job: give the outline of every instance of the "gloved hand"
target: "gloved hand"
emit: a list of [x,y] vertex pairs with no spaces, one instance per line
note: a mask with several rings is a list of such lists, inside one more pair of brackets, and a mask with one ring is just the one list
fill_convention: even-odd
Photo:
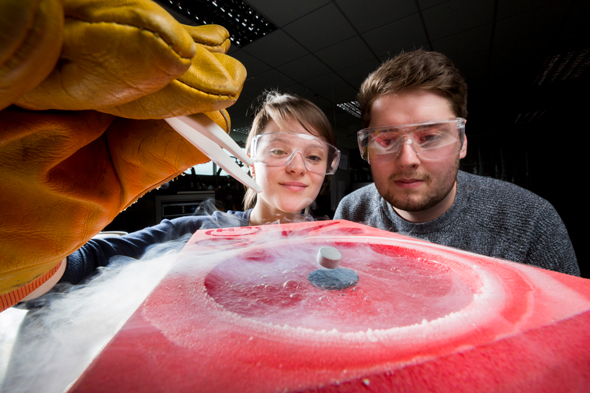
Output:
[[106,226],[121,211],[145,193],[177,176],[191,166],[208,161],[206,157],[167,125],[163,118],[204,112],[226,131],[230,128],[229,115],[222,109],[233,104],[241,91],[246,74],[244,67],[236,60],[224,54],[229,47],[229,33],[221,26],[190,27],[181,25],[159,6],[149,0],[98,0],[3,0],[0,6],[0,110],[0,142],[0,297],[5,294],[4,307],[24,296],[12,296],[20,287],[35,285],[37,280]]

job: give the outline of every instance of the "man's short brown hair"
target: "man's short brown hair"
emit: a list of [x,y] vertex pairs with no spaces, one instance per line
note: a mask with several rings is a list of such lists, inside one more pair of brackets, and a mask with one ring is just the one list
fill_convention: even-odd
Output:
[[440,53],[420,50],[402,53],[384,63],[376,70],[368,76],[361,86],[357,99],[359,103],[364,127],[368,127],[371,119],[371,106],[376,99],[384,95],[411,89],[433,90],[443,95],[449,102],[456,116],[467,118],[467,85],[461,73],[447,57]]

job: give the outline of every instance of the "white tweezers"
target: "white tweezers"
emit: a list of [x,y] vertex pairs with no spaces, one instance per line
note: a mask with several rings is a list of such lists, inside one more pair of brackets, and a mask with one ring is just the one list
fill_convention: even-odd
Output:
[[169,125],[214,162],[241,183],[257,192],[262,192],[260,186],[231,159],[229,155],[224,152],[220,146],[221,145],[236,157],[248,166],[252,165],[252,161],[227,133],[212,120],[204,114],[196,114],[194,115],[177,117],[165,119]]

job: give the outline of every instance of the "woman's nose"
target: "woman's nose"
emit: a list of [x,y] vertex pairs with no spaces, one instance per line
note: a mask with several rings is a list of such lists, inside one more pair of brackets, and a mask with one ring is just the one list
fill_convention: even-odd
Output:
[[286,167],[287,171],[291,172],[292,173],[304,173],[307,169],[305,165],[305,161],[303,156],[303,152],[298,151],[296,152],[295,152],[293,157],[287,165]]

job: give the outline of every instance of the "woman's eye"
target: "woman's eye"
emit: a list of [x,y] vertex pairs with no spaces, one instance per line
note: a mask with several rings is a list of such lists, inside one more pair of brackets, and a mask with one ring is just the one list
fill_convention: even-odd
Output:
[[280,157],[288,154],[286,150],[282,149],[272,149],[270,154],[276,157]]
[[309,155],[308,157],[307,155],[307,160],[313,163],[318,163],[322,161],[322,158],[320,156],[314,155]]

